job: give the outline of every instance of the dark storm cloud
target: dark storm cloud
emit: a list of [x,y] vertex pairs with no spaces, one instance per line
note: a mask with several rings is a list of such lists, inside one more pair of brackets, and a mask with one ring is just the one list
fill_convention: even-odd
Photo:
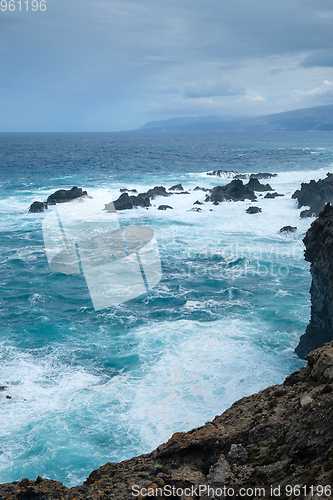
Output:
[[[73,129],[82,124],[83,128],[100,129],[120,129],[120,120],[129,121],[132,127],[151,117],[142,118],[139,111],[159,99],[161,108],[172,98],[183,97],[190,104],[200,98],[244,95],[246,91],[252,100],[259,102],[257,94],[267,88],[276,101],[276,96],[290,94],[296,88],[304,88],[304,70],[311,67],[331,67],[332,63],[329,50],[333,45],[333,4],[331,0],[281,0],[275,3],[263,0],[184,0],[103,0],[47,0],[47,12],[0,12],[0,108],[0,130],[12,123],[14,127],[22,126],[23,131],[28,123],[30,128]],[[265,81],[266,76],[273,70],[276,77],[292,67],[296,67],[290,89],[281,87],[283,81]],[[329,73],[308,84],[316,88],[326,79],[332,78]],[[279,64],[268,67],[270,58],[279,58]]]
[[326,49],[319,51],[316,52],[306,57],[302,63],[301,64],[302,67],[309,68],[318,66],[325,67],[333,67],[333,48],[331,49]]

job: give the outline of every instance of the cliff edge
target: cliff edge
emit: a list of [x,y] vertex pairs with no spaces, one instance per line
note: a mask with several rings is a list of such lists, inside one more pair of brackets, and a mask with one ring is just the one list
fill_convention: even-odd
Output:
[[310,271],[312,276],[312,282],[310,290],[311,296],[311,318],[305,334],[301,336],[299,344],[295,351],[302,358],[311,351],[323,345],[327,342],[333,340],[333,206],[328,203],[320,213],[318,218],[312,223],[303,240],[306,248],[305,253],[305,259],[311,263]]

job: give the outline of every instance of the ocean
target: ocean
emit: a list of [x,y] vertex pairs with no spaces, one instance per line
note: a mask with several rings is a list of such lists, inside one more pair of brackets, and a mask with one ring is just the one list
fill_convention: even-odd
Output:
[[[287,375],[306,364],[293,353],[310,317],[310,264],[304,261],[302,239],[313,219],[300,219],[296,201],[290,198],[301,183],[325,177],[333,165],[332,134],[328,132],[245,134],[192,133],[186,134],[125,132],[85,134],[0,134],[0,300],[1,322],[0,355],[0,483],[46,476],[72,487],[84,481],[91,471],[107,462],[119,461],[150,451],[177,431],[185,431],[203,424],[221,413],[237,399],[283,381]],[[120,226],[143,226],[153,228],[158,246],[162,270],[162,280],[147,292],[129,301],[99,310],[94,310],[84,275],[61,274],[50,270],[44,246],[42,223],[46,213],[30,214],[27,209],[34,200],[44,201],[55,190],[81,186],[93,200],[116,200],[123,188],[145,191],[156,186],[171,187],[179,182],[189,194],[153,199],[153,207],[121,211],[117,215]],[[210,176],[206,173],[218,169],[246,173],[271,172],[279,175],[265,181],[284,197],[269,199],[257,198],[261,213],[249,215],[246,211],[251,202],[203,203],[201,212],[192,211],[194,201],[204,202],[206,192],[193,190],[197,186],[208,188],[230,182],[232,175]],[[285,235],[278,231],[286,225],[298,227],[296,233]],[[158,210],[160,203],[174,207],[165,211]]]

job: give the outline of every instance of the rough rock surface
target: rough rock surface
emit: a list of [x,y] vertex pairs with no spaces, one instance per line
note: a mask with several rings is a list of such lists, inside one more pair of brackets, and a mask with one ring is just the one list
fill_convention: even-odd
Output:
[[181,183],[180,183],[176,185],[174,185],[168,189],[170,190],[168,191],[184,191],[184,189]]
[[[265,488],[265,495],[242,496],[242,498],[264,499],[273,498],[270,494],[271,486],[281,488],[280,499],[294,498],[311,499],[316,497],[308,494],[312,485],[333,485],[333,342],[312,352],[306,357],[309,365],[287,377],[283,384],[270,387],[249,397],[245,397],[235,403],[221,415],[215,417],[213,421],[186,433],[182,432],[175,433],[168,442],[162,444],[152,452],[120,463],[108,463],[91,473],[83,485],[67,489],[61,483],[38,477],[35,481],[25,478],[18,482],[0,485],[0,500],[56,499],[71,500],[121,500],[151,498],[153,494],[132,496],[134,484],[156,494],[157,488],[161,488],[158,498],[171,498],[181,500],[197,498],[204,500],[214,497],[206,493],[184,496],[177,493],[173,496],[163,495],[167,488],[196,488],[200,485],[223,488],[234,488],[235,495],[221,498],[239,498],[240,488]],[[307,488],[307,495],[293,496],[287,496],[285,485],[300,485]],[[321,500],[328,499],[331,495],[322,495]]]
[[126,192],[122,193],[117,200],[114,201],[114,206],[116,210],[123,210],[132,209],[136,207],[147,207],[151,206],[150,200],[154,199],[158,196],[167,197],[171,196],[172,193],[168,193],[165,187],[161,186],[157,186],[144,193],[140,193],[136,196],[134,195],[130,195]]
[[265,191],[273,191],[270,185],[268,184],[261,184],[259,180],[256,178],[251,177],[249,181],[246,186],[250,189],[254,191],[264,192]]
[[54,193],[47,198],[47,204],[51,204],[62,203],[87,195],[87,191],[83,191],[82,188],[78,188],[76,185],[69,190],[59,190]]
[[312,277],[312,282],[310,291],[311,295],[311,318],[305,334],[301,338],[299,344],[296,349],[296,353],[302,358],[313,349],[323,345],[326,342],[333,340],[333,206],[327,204],[316,220],[312,223],[303,240],[306,248],[305,253],[305,260],[311,262],[310,270]]
[[45,202],[34,201],[29,207],[29,211],[33,213],[39,213],[43,211],[48,208],[48,205],[54,205],[57,203],[62,203],[74,200],[75,199],[87,195],[87,191],[83,191],[82,188],[78,188],[76,185],[69,190],[59,190],[49,196]]
[[318,216],[320,211],[322,210],[327,202],[333,203],[333,174],[327,172],[327,178],[318,181],[312,180],[308,183],[301,183],[301,190],[296,190],[291,197],[298,200],[298,208],[305,206],[309,206],[310,208],[301,212],[300,217],[305,217]]
[[205,202],[210,201],[216,204],[225,201],[244,201],[246,198],[252,201],[256,199],[253,189],[251,189],[246,185],[243,184],[242,180],[238,179],[234,179],[229,183],[223,186],[216,186],[211,189],[209,194],[206,197]]

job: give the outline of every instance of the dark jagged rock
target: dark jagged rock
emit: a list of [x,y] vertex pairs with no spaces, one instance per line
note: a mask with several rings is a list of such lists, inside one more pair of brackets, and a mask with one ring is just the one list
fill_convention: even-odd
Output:
[[276,192],[272,192],[274,193],[267,193],[264,197],[264,198],[269,199],[273,199],[277,197],[282,197],[285,195],[283,194],[279,194]]
[[44,212],[45,209],[47,209],[47,204],[46,202],[42,202],[36,201],[32,203],[29,208],[29,211],[33,213],[40,213]]
[[254,207],[253,206],[249,207],[246,211],[246,213],[250,214],[254,214],[262,212],[262,209],[258,207]]
[[139,196],[148,197],[149,199],[153,199],[157,197],[157,196],[168,197],[172,194],[167,192],[165,187],[161,186],[157,186],[149,190],[145,193],[140,193]]
[[210,194],[206,196],[205,202],[212,201],[215,205],[223,201],[243,201],[246,199],[252,200],[252,201],[256,199],[256,197],[253,190],[252,190],[240,180],[234,178],[231,182],[224,186],[217,186],[211,189]]
[[87,195],[87,191],[83,191],[82,188],[77,188],[79,187],[75,186],[69,190],[59,190],[52,194],[47,198],[47,201],[43,202],[36,201],[31,204],[28,210],[33,213],[39,213],[43,211],[48,208],[48,205],[54,205],[57,203],[62,203],[74,200],[75,199]]
[[281,233],[287,234],[290,233],[295,233],[297,231],[297,227],[289,226],[285,226],[283,227],[278,231]]
[[119,190],[121,191],[119,192],[124,193],[128,192],[137,193],[137,190],[135,189],[131,189],[123,188]]
[[249,182],[246,185],[248,188],[254,191],[264,192],[265,191],[272,191],[272,189],[270,185],[268,184],[261,184],[257,178],[250,178]]
[[168,205],[160,205],[158,208],[158,210],[163,210],[172,209],[174,208]]
[[184,189],[182,185],[182,184],[179,183],[179,184],[173,186],[169,188],[169,191],[184,191]]
[[83,191],[82,188],[77,188],[79,187],[75,186],[69,190],[59,190],[54,193],[47,198],[47,204],[51,204],[62,203],[87,195],[87,191]]
[[200,212],[203,210],[199,207],[194,207],[190,209],[190,211],[199,212]]
[[250,175],[250,179],[254,178],[259,179],[266,179],[274,177],[278,176],[277,175],[276,173],[255,173],[257,174],[252,174]]
[[195,205],[203,205],[203,203],[198,200],[197,200],[192,204]]
[[312,223],[303,240],[306,248],[305,253],[305,260],[311,263],[310,271],[312,278],[312,282],[310,291],[311,295],[311,317],[310,322],[295,351],[301,358],[313,349],[323,345],[326,342],[333,340],[333,206],[327,204],[316,220]]
[[118,199],[113,202],[114,208],[119,211],[119,210],[123,210],[132,209],[136,207],[147,207],[151,206],[149,198],[142,195],[135,196],[133,195],[129,196],[128,193],[124,193],[120,195]]
[[[0,485],[0,500],[25,500],[37,498],[41,500],[99,500],[103,498],[117,500],[152,498],[199,498],[206,500],[214,497],[203,492],[194,496],[168,495],[168,491],[203,487],[235,488],[234,495],[217,497],[235,499],[240,497],[272,500],[271,489],[280,487],[280,499],[295,498],[313,499],[318,495],[311,495],[311,487],[332,485],[333,470],[333,342],[310,353],[306,358],[308,362],[307,366],[288,376],[283,384],[269,387],[256,394],[243,398],[235,403],[223,413],[204,425],[188,432],[177,432],[167,441],[151,452],[119,463],[109,462],[92,472],[83,484],[69,489],[60,483],[39,477],[34,481],[26,478],[21,481]],[[265,489],[260,495],[240,495],[240,488],[257,488]],[[294,487],[300,484],[299,494],[286,496],[286,485]],[[327,500],[332,497],[327,487],[326,493],[318,497]],[[139,496],[137,489],[133,490],[135,484],[147,494]],[[307,494],[303,494],[305,485]]]
[[298,208],[305,206],[311,207],[310,208],[301,212],[300,216],[303,218],[305,217],[318,216],[320,211],[322,210],[327,202],[332,203],[333,201],[333,173],[327,173],[327,178],[318,181],[312,180],[308,183],[301,183],[301,190],[296,190],[291,197],[298,200]]
[[194,191],[198,191],[200,190],[206,192],[210,191],[209,190],[208,188],[205,188],[197,186],[194,188]]
[[139,193],[137,196],[133,195],[129,195],[125,192],[120,195],[118,199],[114,201],[114,206],[116,210],[123,210],[132,209],[136,207],[147,207],[151,206],[150,200],[158,196],[168,197],[172,194],[167,192],[165,187],[161,186],[157,186],[144,193]]

